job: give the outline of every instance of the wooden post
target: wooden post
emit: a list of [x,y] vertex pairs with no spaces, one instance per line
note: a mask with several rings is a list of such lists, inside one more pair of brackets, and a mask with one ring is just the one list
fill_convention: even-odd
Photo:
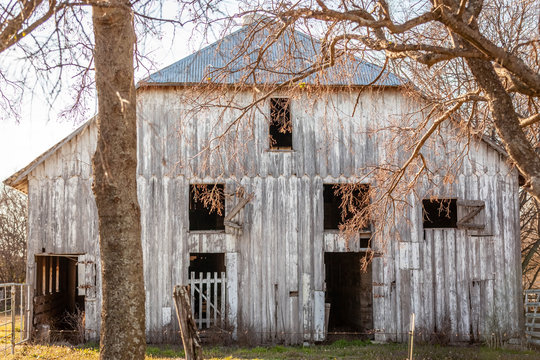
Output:
[[11,308],[11,352],[12,356],[14,354],[15,342],[15,335],[16,323],[15,319],[16,303],[16,288],[13,284],[11,287],[11,302],[10,300]]
[[25,322],[25,340],[30,340],[30,335],[31,323],[30,321],[31,315],[31,293],[30,287],[27,283],[26,288],[26,308],[25,315],[26,313]]
[[414,339],[415,319],[415,315],[413,312],[410,317],[410,323],[409,340],[408,359],[411,360],[413,360],[413,347]]
[[203,360],[202,349],[196,326],[192,316],[190,300],[190,291],[189,286],[182,286],[176,285],[173,294],[176,310],[176,312],[180,327],[182,340],[185,352],[186,360]]

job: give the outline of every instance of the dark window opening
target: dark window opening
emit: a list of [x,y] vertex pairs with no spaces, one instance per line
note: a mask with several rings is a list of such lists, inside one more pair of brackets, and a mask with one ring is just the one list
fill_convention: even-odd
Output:
[[207,272],[212,274],[217,273],[219,277],[221,273],[226,271],[225,262],[225,258],[223,253],[190,253],[189,278],[202,278],[207,276]]
[[361,238],[360,241],[360,248],[366,249],[370,247],[370,239],[368,238]]
[[270,98],[270,124],[269,129],[270,149],[292,149],[292,125],[290,109],[290,99],[286,98]]
[[224,230],[224,184],[196,185],[190,185],[189,204],[189,230]]
[[425,229],[434,228],[457,228],[457,199],[425,199],[422,201],[423,211],[423,226]]
[[325,271],[325,279],[326,285],[325,302],[330,304],[330,310],[328,327],[329,335],[337,333],[349,332],[368,333],[373,327],[372,274],[371,261],[367,266],[364,272],[362,268],[362,258],[366,254],[359,252],[338,253],[330,252],[324,253]]
[[369,204],[369,185],[365,184],[323,184],[324,211],[324,230],[333,230],[338,229],[353,218],[358,214],[360,215],[360,230],[365,231],[370,231],[370,226],[366,208]]
[[71,256],[36,256],[36,273],[33,304],[33,325],[39,331],[47,325],[49,334],[54,334],[55,338],[76,343],[85,336],[81,332],[81,324],[84,324],[84,305],[85,297],[79,295],[78,290],[81,285],[78,281],[79,277],[77,263],[78,255]]

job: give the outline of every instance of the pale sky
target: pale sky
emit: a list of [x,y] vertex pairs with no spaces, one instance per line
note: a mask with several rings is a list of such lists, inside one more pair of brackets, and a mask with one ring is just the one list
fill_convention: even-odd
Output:
[[71,123],[60,123],[54,120],[47,121],[47,115],[34,114],[34,116],[29,115],[25,115],[18,124],[14,121],[10,120],[3,120],[0,124],[0,179],[2,181],[25,166],[38,156],[70,133],[77,126]]
[[[57,100],[52,109],[38,92],[32,96],[27,96],[24,103],[20,121],[6,119],[0,120],[0,182],[24,167],[41,154],[68,135],[87,119],[82,118],[57,120],[56,114],[71,104]],[[154,72],[192,53],[208,43],[199,35],[192,35],[192,28],[172,29],[172,25],[166,25],[171,27],[170,31],[165,30],[164,34],[171,34],[160,39],[145,43],[145,51],[153,61],[153,67],[149,71]],[[136,72],[136,82],[149,74],[146,70]],[[95,103],[93,108],[87,116],[88,119],[95,114]],[[68,95],[62,98],[70,98]],[[174,39],[171,38],[174,32]],[[139,47],[143,46],[139,43]]]

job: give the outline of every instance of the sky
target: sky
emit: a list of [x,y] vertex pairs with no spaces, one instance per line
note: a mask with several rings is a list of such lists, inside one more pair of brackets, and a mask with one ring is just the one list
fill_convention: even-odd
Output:
[[11,120],[3,120],[0,124],[0,180],[2,181],[31,162],[32,160],[69,134],[77,126],[72,123],[48,120],[46,115],[40,114],[37,110],[42,106],[36,106],[36,111],[32,114],[26,115],[18,122]]
[[[32,94],[26,94],[21,107],[22,111],[18,120],[8,119],[0,117],[0,182],[24,167],[41,154],[67,136],[84,122],[95,114],[97,106],[95,99],[90,99],[90,108],[88,113],[83,116],[87,118],[60,118],[56,115],[70,105],[69,100],[71,96],[64,94],[52,106],[48,104],[42,93],[38,90]],[[136,81],[192,53],[216,38],[216,34],[209,34],[207,40],[193,32],[189,25],[183,28],[172,28],[172,25],[165,25],[161,36],[138,43],[139,48],[144,47],[144,51],[151,60],[151,68],[136,70]],[[162,9],[164,15],[172,12],[167,9]],[[63,81],[75,81],[66,76]],[[8,67],[17,64],[7,64]]]
[[[6,119],[0,108],[0,182],[26,166],[37,157],[67,136],[96,113],[97,103],[94,97],[89,100],[90,108],[85,115],[77,118],[68,118],[57,116],[72,104],[69,100],[74,97],[68,90],[64,93],[51,105],[47,102],[42,90],[38,90],[32,94],[26,93],[21,108],[20,120]],[[204,37],[199,31],[193,31],[193,25],[189,23],[182,27],[165,24],[161,27],[161,33],[150,37],[145,37],[139,34],[137,45],[138,49],[146,54],[148,60],[145,67],[139,67],[134,74],[136,82],[152,73],[173,63],[198,50],[222,36],[220,26],[213,25]],[[152,15],[157,18],[170,18],[179,13],[178,3],[174,1],[163,1]],[[225,0],[220,2],[221,12],[231,14],[238,13],[239,3],[235,1]],[[1,67],[14,67],[18,73],[25,73],[24,65],[5,63]],[[77,80],[64,75],[64,88],[69,89],[69,81]],[[242,20],[236,19],[231,31],[241,24]]]

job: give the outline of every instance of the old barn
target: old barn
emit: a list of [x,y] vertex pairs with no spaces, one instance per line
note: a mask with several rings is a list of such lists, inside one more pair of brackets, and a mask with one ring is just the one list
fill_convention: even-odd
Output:
[[[440,137],[425,157],[438,166],[450,163],[469,140],[468,153],[461,157],[450,182],[444,173],[432,175],[437,182],[421,181],[407,198],[406,211],[391,231],[375,233],[370,225],[348,240],[339,232],[341,198],[334,190],[336,184],[361,184],[360,190],[377,186],[377,180],[366,170],[386,162],[393,144],[382,129],[417,108],[416,102],[403,91],[401,79],[352,56],[342,67],[309,78],[293,92],[278,92],[257,103],[247,118],[231,126],[245,107],[264,93],[264,85],[281,81],[275,70],[283,59],[299,53],[304,62],[317,55],[320,44],[303,33],[293,32],[274,44],[248,86],[237,64],[255,59],[260,45],[255,40],[246,45],[248,25],[138,83],[138,195],[141,208],[146,296],[146,329],[149,342],[179,341],[172,294],[174,285],[191,283],[195,318],[200,329],[218,328],[238,339],[246,336],[258,343],[297,343],[322,341],[331,334],[356,334],[382,341],[405,341],[411,312],[415,312],[417,330],[427,336],[445,336],[454,341],[480,340],[492,334],[508,339],[520,335],[522,320],[518,192],[518,172],[507,163],[504,152],[485,140]],[[86,339],[98,339],[100,328],[100,270],[97,211],[91,188],[92,178],[91,159],[96,145],[97,129],[92,119],[4,182],[28,194],[29,216],[27,281],[33,292],[32,324],[36,329],[41,323],[59,327],[60,314],[84,310]],[[221,210],[211,211],[204,203],[200,185],[209,185],[222,195]],[[361,258],[371,250],[377,253],[365,271],[361,270]],[[208,90],[222,106],[208,106],[202,95]],[[247,46],[245,56],[234,58],[236,49]],[[445,204],[444,216],[439,210],[441,202]],[[377,248],[384,241],[385,251]]]

